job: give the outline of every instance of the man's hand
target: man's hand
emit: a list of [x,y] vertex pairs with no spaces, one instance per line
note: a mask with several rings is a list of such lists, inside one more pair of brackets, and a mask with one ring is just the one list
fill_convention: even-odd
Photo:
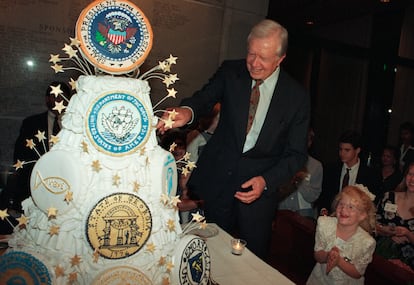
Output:
[[252,203],[260,197],[266,186],[266,182],[262,176],[256,176],[247,181],[240,186],[244,189],[252,187],[252,190],[247,192],[241,192],[239,191],[233,196],[242,202],[248,204]]
[[189,122],[192,118],[192,112],[189,108],[175,107],[173,108],[168,108],[164,113],[161,118],[160,118],[156,127],[161,134],[164,134],[168,129],[175,128],[183,126]]

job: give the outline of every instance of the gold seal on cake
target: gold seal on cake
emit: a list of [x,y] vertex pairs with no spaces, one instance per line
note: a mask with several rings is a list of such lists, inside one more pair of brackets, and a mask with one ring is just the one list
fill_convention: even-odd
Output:
[[148,207],[142,199],[135,195],[126,193],[116,193],[101,199],[91,211],[87,220],[86,228],[88,240],[93,249],[98,249],[101,256],[110,259],[118,259],[127,257],[133,255],[141,249],[149,238],[152,227],[152,219],[150,211]]
[[122,284],[132,284],[149,285],[153,284],[149,278],[145,274],[139,270],[135,268],[127,266],[117,266],[108,269],[101,273],[96,277],[92,283],[94,285],[99,285]]

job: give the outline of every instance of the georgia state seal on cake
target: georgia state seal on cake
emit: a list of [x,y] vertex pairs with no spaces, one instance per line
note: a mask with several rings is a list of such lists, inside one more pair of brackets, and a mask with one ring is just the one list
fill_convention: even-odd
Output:
[[96,102],[92,105],[87,114],[86,129],[88,135],[91,141],[97,149],[107,154],[115,156],[123,156],[135,151],[146,142],[150,134],[149,112],[143,102],[133,95],[126,91],[113,91],[97,98]]
[[78,19],[76,26],[76,37],[80,42],[80,49],[82,53],[92,64],[105,72],[113,74],[119,74],[131,72],[140,66],[144,61],[148,55],[152,47],[152,40],[153,36],[151,27],[148,20],[139,8],[129,1],[119,0],[99,0],[92,3],[84,9]]
[[152,219],[150,211],[148,207],[142,199],[135,195],[126,193],[115,193],[104,198],[99,201],[89,214],[86,227],[88,240],[92,248],[99,251],[100,256],[110,259],[121,259],[132,255],[139,251],[144,245],[150,236],[152,227]]

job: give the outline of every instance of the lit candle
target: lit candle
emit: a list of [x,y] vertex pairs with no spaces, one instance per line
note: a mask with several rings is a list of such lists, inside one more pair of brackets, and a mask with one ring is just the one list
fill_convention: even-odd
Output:
[[231,241],[232,249],[232,253],[236,255],[241,255],[243,252],[246,245],[246,241],[239,239],[232,239]]

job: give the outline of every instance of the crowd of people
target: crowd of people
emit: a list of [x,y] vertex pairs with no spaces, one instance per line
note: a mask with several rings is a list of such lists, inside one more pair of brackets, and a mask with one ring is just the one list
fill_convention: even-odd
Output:
[[[316,133],[310,126],[310,99],[304,88],[286,73],[280,65],[285,60],[289,34],[284,27],[272,20],[263,20],[253,27],[247,39],[247,55],[245,59],[224,61],[206,85],[190,97],[183,99],[179,106],[168,108],[160,118],[157,128],[161,146],[168,150],[174,144],[173,155],[179,162],[188,151],[191,160],[198,162],[191,174],[179,173],[180,216],[183,223],[189,222],[192,212],[202,211],[208,222],[214,222],[227,231],[247,241],[247,247],[265,261],[269,252],[272,230],[272,222],[277,209],[288,209],[315,220],[317,224],[314,251],[316,265],[309,278],[308,284],[335,284],[352,280],[356,284],[363,284],[365,270],[375,252],[410,270],[414,268],[414,126],[408,122],[401,125],[401,147],[384,146],[379,167],[368,165],[360,157],[362,149],[362,136],[353,130],[343,132],[338,141],[339,162],[326,166],[308,153]],[[50,110],[44,114],[44,128],[50,138],[55,114]],[[171,111],[175,116],[171,126]],[[25,146],[25,142],[21,142],[16,148]]]

